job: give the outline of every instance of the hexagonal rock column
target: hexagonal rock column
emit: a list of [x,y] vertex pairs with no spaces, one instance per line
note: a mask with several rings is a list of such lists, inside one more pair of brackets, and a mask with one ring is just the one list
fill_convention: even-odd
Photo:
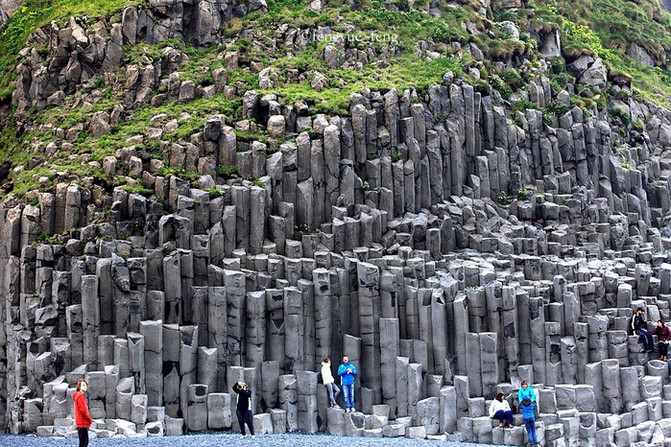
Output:
[[228,429],[232,426],[231,395],[228,393],[209,393],[207,396],[207,428],[211,430],[219,430]]
[[163,361],[162,357],[163,345],[163,323],[159,320],[157,321],[142,321],[140,324],[140,333],[144,339],[144,380],[145,388],[148,398],[148,405],[153,406],[157,406],[163,404]]
[[317,421],[317,373],[310,371],[296,371],[297,384],[296,388],[298,401],[298,428],[302,431],[309,433],[316,433],[319,429]]
[[286,430],[290,432],[298,430],[298,409],[297,380],[295,375],[292,374],[288,375],[281,375],[279,378],[278,393],[279,407],[286,412],[286,422],[287,426]]
[[188,396],[188,405],[186,421],[186,426],[189,431],[205,431],[208,427],[208,409],[207,405],[208,387],[207,385],[199,384],[193,384],[189,386]]
[[100,312],[98,294],[98,278],[94,275],[84,275],[82,278],[82,314],[83,336],[83,361],[95,370],[97,363],[97,356],[98,352],[97,345],[97,341],[100,334],[99,326],[100,318]]

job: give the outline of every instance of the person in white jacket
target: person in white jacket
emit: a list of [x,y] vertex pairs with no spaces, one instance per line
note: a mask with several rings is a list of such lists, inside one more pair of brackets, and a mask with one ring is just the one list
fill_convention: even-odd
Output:
[[324,357],[323,361],[321,364],[321,372],[323,383],[327,390],[330,402],[330,406],[334,408],[338,409],[341,408],[337,405],[336,400],[340,393],[341,392],[339,388],[335,383],[331,370],[331,363],[329,357]]
[[507,427],[513,427],[512,421],[513,419],[513,413],[508,402],[503,398],[505,397],[503,393],[498,393],[495,399],[491,403],[489,409],[489,414],[490,418],[497,418],[500,422],[499,427],[504,427],[504,420]]

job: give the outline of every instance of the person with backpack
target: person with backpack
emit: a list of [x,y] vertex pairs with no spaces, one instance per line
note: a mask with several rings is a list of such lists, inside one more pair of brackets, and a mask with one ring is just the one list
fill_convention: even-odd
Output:
[[88,447],[89,441],[88,430],[92,423],[92,419],[89,412],[86,397],[84,393],[88,390],[88,382],[84,379],[79,379],[76,386],[76,390],[73,394],[75,422],[77,428],[79,440],[79,447]]
[[657,327],[654,329],[653,333],[657,336],[659,341],[658,345],[658,349],[660,354],[660,360],[667,361],[668,345],[671,340],[671,330],[665,325],[664,321],[660,319],[657,323]]
[[234,384],[233,390],[237,395],[236,415],[238,420],[241,432],[241,438],[246,437],[245,423],[247,424],[252,438],[255,438],[252,411],[250,408],[251,392],[248,388],[246,383],[241,381]]
[[642,339],[644,347],[644,352],[652,352],[654,348],[654,343],[652,335],[647,328],[647,322],[643,315],[644,309],[640,306],[632,318],[631,326],[634,333]]
[[535,425],[535,403],[528,398],[524,398],[519,405],[523,415],[523,418],[528,437],[529,445],[533,446],[538,444]]
[[328,393],[330,403],[330,407],[340,409],[336,401],[336,400],[340,393],[340,390],[336,384],[331,372],[331,363],[329,357],[324,357],[323,361],[321,364],[321,373],[322,381]]
[[341,364],[338,369],[338,374],[341,378],[341,385],[343,390],[345,401],[346,412],[355,412],[354,405],[354,376],[358,375],[358,370],[354,364],[349,362],[348,356],[344,356]]
[[500,422],[499,427],[503,427],[505,422],[508,429],[513,427],[512,420],[513,422],[513,413],[508,402],[503,398],[505,397],[503,393],[498,393],[495,399],[491,403],[489,409],[489,417],[493,419],[497,418]]

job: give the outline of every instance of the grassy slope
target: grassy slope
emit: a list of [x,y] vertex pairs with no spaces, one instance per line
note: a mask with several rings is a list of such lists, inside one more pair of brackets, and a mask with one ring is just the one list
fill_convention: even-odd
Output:
[[[522,26],[537,30],[561,29],[562,37],[562,50],[565,57],[574,58],[585,52],[602,58],[612,73],[631,78],[633,91],[647,101],[668,107],[669,103],[666,97],[671,97],[671,70],[645,67],[635,62],[627,54],[628,46],[631,41],[646,49],[651,56],[661,58],[665,53],[671,61],[671,14],[662,11],[656,0],[575,0],[567,1],[545,0],[530,0],[528,4],[529,8],[515,13],[501,11],[494,15],[496,20],[513,20]],[[655,89],[660,89],[664,95],[654,93]],[[671,62],[666,63],[671,67]]]
[[[189,55],[190,62],[180,67],[183,77],[205,85],[211,81],[211,70],[223,65],[219,54],[225,49],[239,51],[241,62],[262,61],[265,67],[274,67],[280,75],[280,85],[266,93],[276,93],[286,105],[301,99],[312,105],[314,113],[347,114],[350,93],[364,89],[415,88],[421,93],[427,86],[439,82],[447,70],[463,77],[467,67],[477,67],[483,80],[469,79],[482,89],[497,88],[506,98],[534,77],[534,41],[513,41],[479,16],[467,5],[461,8],[445,6],[443,18],[433,18],[421,9],[426,7],[426,0],[417,2],[412,10],[405,0],[397,0],[398,11],[389,11],[380,0],[360,0],[356,11],[334,0],[320,13],[308,10],[304,0],[278,0],[270,3],[270,12],[233,19],[223,28],[225,43],[199,50],[176,40],[155,45],[140,45],[125,50],[126,63],[159,56],[166,45],[178,46]],[[666,99],[652,92],[658,86],[671,97],[669,72],[638,66],[625,55],[626,47],[619,37],[634,27],[637,31],[635,41],[653,54],[671,49],[670,15],[651,7],[652,0],[639,0],[638,4],[620,0],[581,0],[558,2],[550,0],[535,0],[533,8],[514,13],[496,13],[494,20],[514,20],[523,31],[528,26],[536,30],[563,28],[563,47],[569,55],[587,51],[602,56],[612,69],[632,77],[635,93],[648,100],[662,102]],[[240,119],[241,99],[228,100],[218,94],[214,98],[197,100],[187,104],[168,103],[156,108],[147,106],[135,111],[107,135],[96,139],[84,132],[74,141],[72,150],[49,157],[47,165],[24,171],[14,176],[13,192],[21,195],[37,186],[39,177],[54,178],[61,172],[93,177],[97,182],[112,186],[124,183],[124,178],[105,179],[100,169],[83,164],[77,154],[90,161],[99,161],[124,146],[127,138],[144,133],[151,117],[160,113],[168,115],[164,121],[178,118],[185,110],[191,118],[181,120],[178,130],[161,138],[169,142],[188,139],[191,133],[201,130],[205,119],[212,114],[224,114],[230,123]],[[293,26],[330,26],[335,32],[346,32],[348,24],[360,27],[360,33],[391,32],[397,35],[399,54],[391,59],[388,67],[378,68],[371,64],[359,71],[327,68],[320,56],[327,42],[311,42],[303,53],[289,55],[281,43],[271,52],[262,39],[236,39],[242,29],[271,35],[280,23],[289,23]],[[0,32],[0,98],[12,91],[9,82],[13,78],[19,52],[31,30],[52,20],[63,22],[71,15],[87,14],[91,18],[110,15],[126,4],[143,2],[101,0],[48,2],[39,0],[27,0]],[[47,143],[56,139],[53,133],[32,133],[19,138],[12,120],[0,132],[0,160],[10,159],[12,166],[39,165],[48,160],[43,150]],[[35,121],[67,129],[78,123],[87,123],[91,112],[110,109],[124,100],[111,86],[101,82],[97,85],[104,94],[101,101],[87,108],[73,108],[69,103],[34,116]],[[420,61],[414,55],[414,47],[419,39],[435,41],[443,54],[451,53],[449,42],[476,42],[488,58],[484,61],[475,61],[470,57],[441,57],[432,61]],[[287,69],[315,69],[326,75],[327,90],[315,92],[308,83],[287,83],[283,77]],[[240,69],[229,73],[229,84],[237,84],[239,92],[258,88],[258,75]],[[530,61],[520,70],[507,70],[499,74],[491,62],[515,53],[524,54]],[[563,69],[563,61],[552,61],[552,86],[558,90],[570,80]],[[607,23],[605,3],[619,8],[641,23],[617,19]],[[482,29],[487,26],[494,34],[493,39],[485,33],[472,37],[461,25],[473,21]],[[575,96],[574,102],[586,108],[605,106],[605,95],[596,100]],[[145,142],[138,147],[160,157],[159,142]],[[561,114],[554,103],[544,113]],[[522,109],[533,106],[521,101],[515,108]],[[593,22],[594,31],[580,25]],[[357,44],[361,50],[370,43],[364,42]],[[193,173],[180,173],[186,177],[194,177]],[[26,150],[34,142],[35,151]]]
[[124,6],[145,3],[141,0],[24,0],[21,5],[3,26],[0,30],[0,99],[6,98],[12,91],[10,83],[16,76],[15,67],[19,61],[19,52],[24,46],[30,34],[38,28],[54,21],[63,24],[72,16],[77,17],[88,16],[90,19],[109,16]]

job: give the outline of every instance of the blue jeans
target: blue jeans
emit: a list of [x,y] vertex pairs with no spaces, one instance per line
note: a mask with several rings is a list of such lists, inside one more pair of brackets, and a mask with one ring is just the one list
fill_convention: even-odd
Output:
[[340,393],[340,390],[335,383],[330,383],[325,385],[326,388],[328,393],[329,399],[332,405],[337,405],[337,404],[336,400]]
[[343,384],[342,386],[344,395],[345,405],[346,408],[354,408],[354,385],[352,384],[347,385]]
[[513,415],[512,411],[510,411],[498,410],[493,417],[498,419],[501,423],[506,423],[504,424],[508,425],[512,424],[513,419]]
[[530,444],[533,444],[538,442],[537,440],[535,424],[535,418],[525,418],[524,421],[526,430],[528,435],[528,439]]
[[648,331],[644,329],[638,329],[634,332],[642,338],[644,349],[648,350],[652,350],[654,346],[653,338],[651,333]]

